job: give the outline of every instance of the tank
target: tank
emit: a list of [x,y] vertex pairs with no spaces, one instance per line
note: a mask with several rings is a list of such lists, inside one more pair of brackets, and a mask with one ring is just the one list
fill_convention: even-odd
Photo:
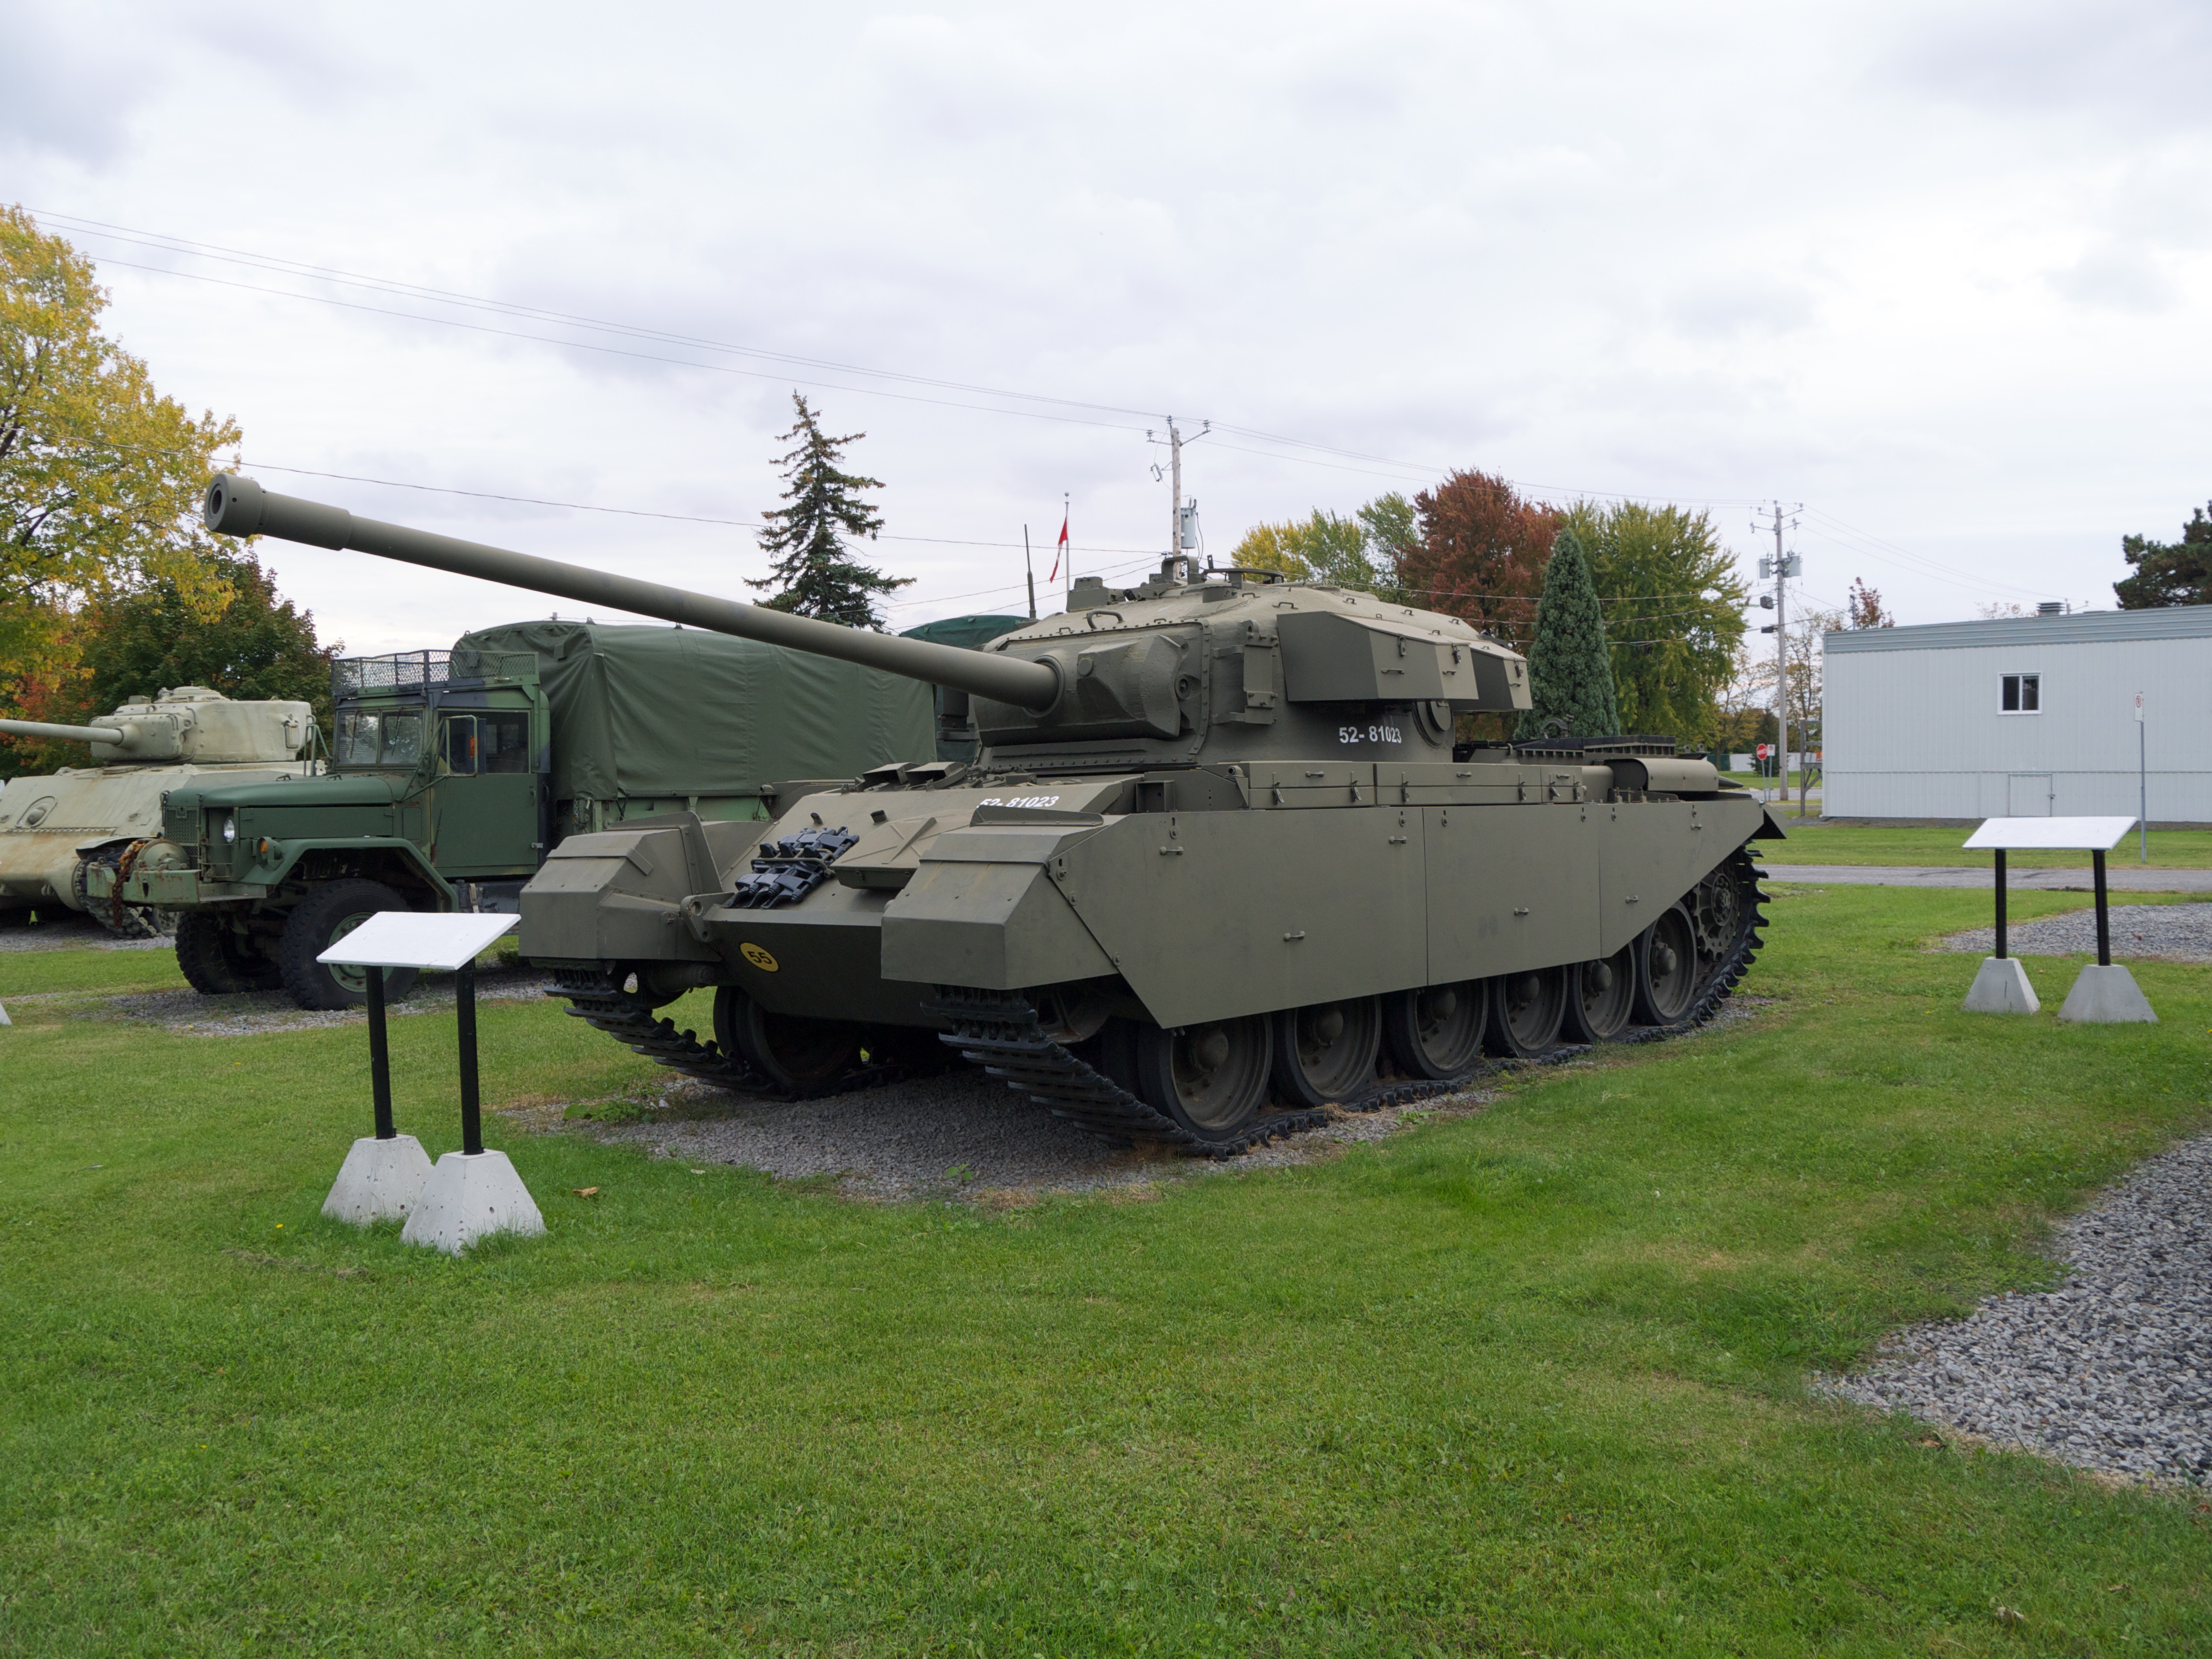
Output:
[[[772,824],[708,823],[686,812],[565,841],[521,894],[521,951],[551,970],[573,1012],[663,1065],[730,1088],[787,1100],[858,1087],[959,1057],[1099,1135],[1223,1157],[1349,1112],[1458,1086],[1493,1062],[1536,1060],[1570,1045],[1667,1036],[1706,1020],[1749,969],[1765,924],[1751,842],[1782,831],[1763,806],[1663,737],[1558,738],[1518,745],[1455,743],[1457,717],[1530,706],[1527,662],[1457,618],[1260,571],[1202,572],[1177,556],[1133,588],[1079,581],[1066,612],[1024,624],[977,651],[865,632],[356,518],[225,475],[209,491],[209,527],[350,549],[866,663],[944,687],[945,714],[973,731],[975,760],[896,762],[842,783],[785,788]],[[679,1030],[657,1010],[702,988],[714,991],[712,1036]]]
[[303,771],[313,731],[310,704],[294,701],[234,701],[207,687],[180,686],[128,703],[83,726],[0,719],[0,733],[82,742],[93,746],[94,765],[13,779],[0,786],[0,913],[60,907],[88,913],[125,936],[149,936],[163,926],[161,911],[122,901],[119,887],[108,897],[94,897],[86,884],[96,866],[127,872],[145,842],[161,835],[161,801],[167,790],[188,783],[253,781]]

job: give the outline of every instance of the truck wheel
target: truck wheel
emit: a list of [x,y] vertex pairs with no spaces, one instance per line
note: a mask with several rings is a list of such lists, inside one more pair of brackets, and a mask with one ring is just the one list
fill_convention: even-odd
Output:
[[[321,884],[294,908],[284,924],[278,947],[278,963],[284,988],[302,1008],[338,1010],[362,1006],[367,1000],[368,969],[328,966],[317,961],[316,957],[376,913],[409,908],[398,894],[380,883],[349,878]],[[397,1000],[407,995],[418,976],[417,969],[386,969],[386,1000]]]
[[175,951],[179,969],[194,989],[204,994],[218,995],[275,988],[279,981],[278,966],[257,952],[231,928],[226,917],[218,911],[185,910],[177,921]]

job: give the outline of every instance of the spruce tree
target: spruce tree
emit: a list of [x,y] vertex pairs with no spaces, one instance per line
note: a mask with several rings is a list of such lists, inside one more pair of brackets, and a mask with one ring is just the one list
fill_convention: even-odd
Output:
[[1529,655],[1533,707],[1522,717],[1516,736],[1522,741],[1545,737],[1547,721],[1560,721],[1567,736],[1595,737],[1619,735],[1620,716],[1601,613],[1583,547],[1573,530],[1563,527],[1556,537],[1546,572]]
[[844,537],[875,537],[884,520],[861,492],[884,488],[880,480],[842,471],[838,465],[844,447],[866,434],[828,437],[804,397],[794,391],[797,424],[781,437],[797,445],[781,458],[784,506],[763,514],[768,525],[757,536],[760,546],[772,559],[769,578],[747,580],[753,588],[778,590],[763,603],[767,607],[856,627],[880,629],[884,625],[873,597],[910,584],[913,579],[891,577],[850,557]]

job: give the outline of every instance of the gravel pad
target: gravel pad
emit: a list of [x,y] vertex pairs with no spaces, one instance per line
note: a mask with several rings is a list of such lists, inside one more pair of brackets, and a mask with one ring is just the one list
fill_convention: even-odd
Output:
[[[300,1009],[283,990],[211,996],[181,989],[107,997],[85,1010],[82,1017],[96,1019],[122,1018],[148,1021],[171,1031],[201,1036],[235,1036],[367,1023],[366,1009],[329,1011]],[[478,968],[476,994],[479,1002],[542,998],[553,982],[549,975],[520,967]],[[389,1018],[452,1011],[455,1001],[454,981],[451,974],[424,975],[406,999],[386,1004]],[[15,1000],[20,1003],[38,1000],[26,997]]]
[[[671,1083],[653,1108],[654,1121],[596,1127],[561,1120],[555,1107],[531,1127],[579,1128],[610,1141],[644,1146],[651,1154],[699,1166],[720,1164],[759,1170],[783,1179],[830,1177],[854,1196],[872,1199],[965,1197],[1094,1190],[1179,1178],[1280,1168],[1334,1156],[1347,1145],[1378,1140],[1413,1124],[1479,1111],[1497,1096],[1481,1079],[1466,1091],[1340,1119],[1219,1163],[1157,1148],[1113,1149],[975,1069],[963,1067],[947,1073],[807,1103],[774,1104],[690,1081]],[[1725,1005],[1705,1030],[1724,1027],[1751,1016],[1769,1000],[1738,994]]]
[[1194,1159],[1159,1148],[1114,1149],[977,1070],[965,1069],[816,1101],[786,1104],[750,1100],[706,1085],[672,1086],[661,1104],[677,1114],[703,1114],[684,1121],[611,1127],[598,1133],[606,1140],[646,1145],[652,1155],[700,1165],[719,1164],[758,1170],[786,1180],[830,1176],[854,1196],[881,1200],[1088,1190],[1143,1183],[1164,1177],[1277,1167],[1326,1154],[1348,1143],[1381,1139],[1409,1120],[1476,1109],[1493,1097],[1477,1091],[1395,1110],[1359,1114],[1227,1162]]
[[2212,1484],[2212,1136],[2192,1140],[2144,1164],[2094,1207],[2059,1227],[2059,1256],[2073,1271],[2058,1290],[1992,1297],[1965,1321],[1912,1328],[1889,1339],[1875,1367],[1856,1376],[1815,1378],[1823,1391],[2040,1452],[2069,1463],[2122,1474]]
[[[2111,951],[2113,957],[2157,958],[2197,962],[2212,961],[2212,902],[2166,905],[2118,904],[2108,908]],[[2095,912],[2092,907],[2007,927],[2008,951],[2013,955],[2053,957],[2095,955]],[[1931,948],[1938,951],[1987,956],[1994,950],[1994,928],[1987,927],[1948,935]]]
[[65,912],[33,925],[18,921],[0,924],[0,953],[63,950],[173,950],[175,943],[173,933],[144,939],[119,938],[89,916],[81,913]]

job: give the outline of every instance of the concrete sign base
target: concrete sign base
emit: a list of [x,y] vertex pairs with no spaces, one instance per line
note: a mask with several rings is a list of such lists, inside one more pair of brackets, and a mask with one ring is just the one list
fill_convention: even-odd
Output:
[[2082,968],[2057,1017],[2063,1021],[2080,1023],[2157,1023],[2157,1017],[2125,966],[2090,964]]
[[1985,957],[1962,1006],[1964,1012],[2034,1014],[2039,1011],[2040,1003],[2019,960],[2013,957]]
[[457,1255],[482,1238],[499,1231],[539,1237],[546,1231],[540,1212],[505,1153],[489,1150],[476,1153],[448,1152],[439,1159],[402,1234],[402,1243],[442,1249]]
[[430,1161],[415,1136],[399,1135],[389,1139],[362,1138],[354,1141],[320,1212],[326,1218],[364,1226],[380,1221],[407,1219],[433,1171]]

